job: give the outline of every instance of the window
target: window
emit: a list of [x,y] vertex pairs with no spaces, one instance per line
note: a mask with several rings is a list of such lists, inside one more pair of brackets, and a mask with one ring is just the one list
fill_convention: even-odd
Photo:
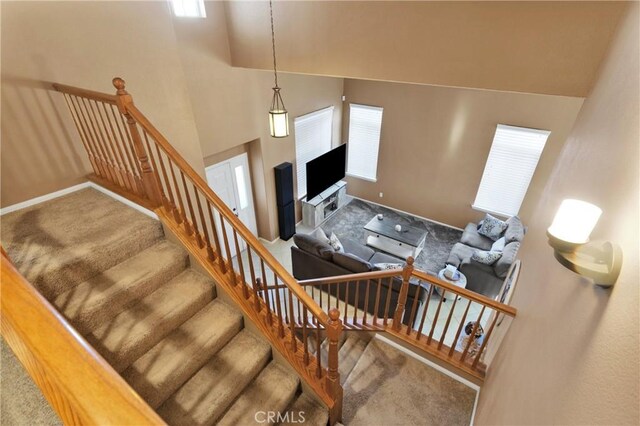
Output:
[[350,176],[372,181],[376,181],[379,148],[383,108],[377,107],[354,104],[350,104],[349,138],[348,142],[347,167],[346,173]]
[[307,194],[306,181],[306,163],[327,152],[331,149],[332,139],[332,123],[334,106],[327,108],[298,117],[294,119],[295,137],[296,159],[297,189],[298,200],[302,198]]
[[204,4],[204,0],[171,0],[173,8],[174,15],[178,17],[194,17],[205,18],[206,16],[205,8]]
[[527,190],[550,132],[545,130],[540,130],[510,126],[498,124],[491,148],[473,207],[476,209],[505,216],[512,216],[518,213]]

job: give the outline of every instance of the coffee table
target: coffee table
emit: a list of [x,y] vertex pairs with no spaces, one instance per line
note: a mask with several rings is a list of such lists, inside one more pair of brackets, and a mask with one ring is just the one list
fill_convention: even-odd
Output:
[[410,255],[415,259],[424,247],[427,231],[424,229],[408,226],[402,226],[401,232],[395,229],[396,223],[387,218],[380,219],[376,216],[364,226],[365,234],[366,244],[370,246],[402,258],[407,259]]

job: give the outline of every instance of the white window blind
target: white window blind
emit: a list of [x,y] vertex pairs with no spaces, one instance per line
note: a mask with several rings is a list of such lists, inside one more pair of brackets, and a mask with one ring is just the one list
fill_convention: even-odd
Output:
[[348,149],[347,174],[354,177],[375,181],[377,177],[377,170],[383,108],[377,107],[354,104],[350,104],[349,137],[347,148]]
[[171,0],[173,8],[174,15],[178,17],[196,17],[205,18],[206,16],[205,8],[204,4],[204,0]]
[[517,215],[549,135],[550,131],[510,126],[498,124],[484,171],[473,207],[477,209],[505,216]]
[[331,149],[332,137],[332,123],[334,106],[327,108],[298,117],[294,119],[295,137],[296,159],[297,189],[298,200],[302,198],[307,194],[306,181],[306,163],[315,158],[327,152]]

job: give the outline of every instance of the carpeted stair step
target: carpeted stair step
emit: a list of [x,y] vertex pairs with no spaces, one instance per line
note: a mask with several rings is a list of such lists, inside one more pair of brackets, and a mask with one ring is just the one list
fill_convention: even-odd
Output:
[[287,420],[279,424],[282,426],[290,426],[299,425],[302,423],[309,426],[326,426],[329,419],[329,412],[327,408],[319,403],[311,397],[305,393],[302,393],[286,410],[285,414],[289,416]]
[[367,342],[355,336],[349,336],[340,349],[339,354],[339,371],[342,385],[344,383],[365,350],[367,346]]
[[25,277],[38,288],[43,295],[50,300],[78,284],[91,278],[158,242],[163,235],[161,223],[93,189],[86,189],[2,216],[2,244],[13,262]]
[[190,379],[175,393],[168,398],[156,412],[170,425],[209,425],[214,423],[225,411],[243,390],[258,374],[268,362],[271,354],[270,346],[247,331],[243,330],[212,358]]
[[214,286],[212,281],[189,269],[176,277],[116,316],[100,325],[86,336],[89,341],[116,370],[120,372],[164,338],[167,334],[191,317],[211,301],[214,297]]
[[151,407],[156,408],[179,388],[217,352],[241,331],[243,323],[242,315],[238,311],[217,299],[210,303],[166,337],[125,370],[122,375],[125,379]]
[[256,424],[261,420],[256,418],[256,413],[261,412],[267,413],[271,412],[284,414],[287,408],[293,400],[299,385],[299,378],[274,361],[273,360],[243,392],[220,420],[218,425],[243,425]]
[[54,304],[74,325],[79,331],[84,332],[93,329],[106,320],[116,315],[129,306],[137,299],[153,292],[162,284],[169,281],[185,269],[188,263],[187,253],[179,247],[167,241],[161,241],[140,253],[80,284],[55,298]]

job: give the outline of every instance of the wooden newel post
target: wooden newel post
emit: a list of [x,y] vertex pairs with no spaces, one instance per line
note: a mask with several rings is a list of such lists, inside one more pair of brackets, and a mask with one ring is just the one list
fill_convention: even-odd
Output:
[[326,387],[329,393],[335,401],[334,405],[330,410],[330,424],[332,425],[342,420],[342,412],[343,390],[340,381],[338,353],[339,353],[339,342],[341,334],[343,331],[343,325],[340,319],[340,314],[339,310],[334,308],[329,311],[329,324],[326,331],[329,344],[328,347],[328,374],[326,378]]
[[405,306],[408,295],[409,285],[409,281],[413,272],[414,268],[414,257],[408,257],[402,273],[402,282],[398,302],[394,316],[393,325],[393,329],[397,331],[401,328],[403,315],[404,315]]
[[153,207],[158,207],[162,204],[162,200],[157,171],[152,168],[145,148],[137,126],[136,122],[127,110],[127,105],[133,105],[133,101],[132,97],[125,89],[125,82],[122,78],[116,77],[112,81],[113,86],[117,89],[117,106],[119,111],[126,119],[131,136],[134,150],[141,169],[142,175],[141,177],[145,192]]

